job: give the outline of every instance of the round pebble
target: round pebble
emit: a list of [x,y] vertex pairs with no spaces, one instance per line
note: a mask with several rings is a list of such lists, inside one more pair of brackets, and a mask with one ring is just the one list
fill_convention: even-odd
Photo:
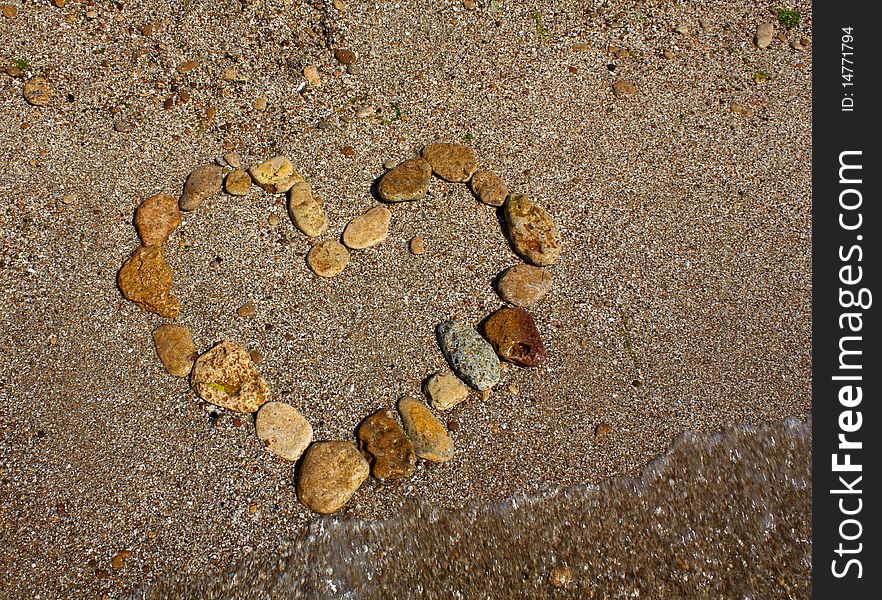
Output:
[[535,367],[544,363],[547,359],[547,353],[533,318],[525,309],[521,308],[504,307],[493,313],[484,323],[483,330],[486,338],[491,344],[499,357],[515,364],[526,367]]
[[281,156],[277,156],[258,165],[251,167],[248,171],[254,182],[268,192],[274,194],[284,193],[288,192],[295,183],[304,181],[303,177],[295,171],[292,163],[287,157]]
[[543,299],[551,290],[553,283],[553,274],[547,269],[527,264],[521,263],[504,271],[499,278],[496,287],[501,298],[510,304],[520,307],[531,307]]
[[763,49],[768,47],[774,37],[775,33],[774,25],[770,22],[763,22],[757,26],[755,38],[756,47]]
[[316,275],[327,278],[333,277],[341,273],[348,264],[350,256],[348,250],[336,240],[331,239],[320,243],[313,246],[307,255],[306,260],[308,266]]
[[433,407],[437,410],[446,411],[456,406],[468,398],[469,389],[457,376],[450,372],[440,372],[431,376],[426,382],[425,387],[425,391]]
[[162,364],[168,373],[176,377],[184,377],[189,375],[198,354],[190,331],[186,326],[171,324],[165,324],[156,328],[152,333],[155,348]]
[[504,214],[510,240],[516,252],[525,260],[537,266],[545,266],[554,264],[559,260],[561,251],[560,242],[560,237],[557,226],[546,210],[522,194],[511,194],[504,206]]
[[492,346],[479,335],[475,329],[458,320],[449,320],[438,325],[437,330],[439,344],[453,371],[467,384],[474,389],[481,391],[488,390],[498,383],[500,376],[500,362]]
[[409,242],[409,251],[414,255],[420,255],[424,254],[425,250],[425,243],[423,238],[419,236],[414,236]]
[[430,461],[438,463],[449,461],[454,455],[454,444],[443,424],[439,421],[423,403],[411,397],[404,397],[399,400],[398,406],[405,432],[412,441],[417,456]]
[[28,80],[23,87],[23,95],[26,101],[33,106],[44,107],[48,105],[51,100],[51,93],[48,82],[44,77],[37,76]]
[[442,179],[452,182],[467,182],[478,168],[475,152],[470,147],[454,143],[434,143],[423,148],[421,155],[431,166],[433,173]]
[[387,238],[392,214],[385,206],[375,206],[362,215],[351,220],[347,225],[343,234],[343,244],[352,249],[363,249],[375,246]]
[[201,165],[192,171],[187,178],[179,202],[180,209],[184,211],[192,211],[199,207],[205,200],[221,190],[223,179],[223,169],[215,164],[209,163]]
[[378,185],[378,192],[381,198],[389,202],[397,202],[417,200],[426,197],[432,173],[432,167],[428,162],[419,158],[404,161],[387,172],[382,176]]
[[228,194],[236,196],[244,196],[250,193],[252,186],[252,179],[248,172],[240,168],[229,173],[225,178],[224,189]]
[[328,220],[320,202],[314,198],[309,184],[305,182],[298,182],[293,185],[289,191],[288,212],[296,228],[309,237],[316,238],[328,229]]
[[198,396],[207,402],[233,411],[251,413],[256,411],[269,400],[270,392],[269,387],[254,365],[247,350],[232,340],[225,340],[197,358],[191,374],[191,386]]
[[486,170],[482,170],[475,173],[472,177],[470,182],[470,186],[473,192],[482,203],[492,206],[502,206],[509,194],[509,190],[505,184],[495,173]]
[[344,506],[354,494],[370,473],[370,465],[352,441],[317,441],[311,445],[306,452],[298,475],[297,488],[299,499],[306,506],[319,514],[332,514]]
[[281,402],[268,402],[263,404],[257,413],[255,424],[256,434],[272,452],[289,461],[294,462],[298,460],[312,441],[313,437],[313,430],[310,424],[298,410],[292,406]]

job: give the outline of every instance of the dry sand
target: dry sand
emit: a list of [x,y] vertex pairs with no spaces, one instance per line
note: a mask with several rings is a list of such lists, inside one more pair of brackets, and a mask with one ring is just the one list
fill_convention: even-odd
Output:
[[[46,75],[54,97],[45,109],[24,103],[21,78],[0,74],[0,588],[10,598],[115,596],[159,577],[212,575],[252,553],[269,553],[315,519],[294,495],[294,468],[261,448],[250,419],[210,418],[183,381],[164,374],[149,335],[163,321],[121,298],[116,272],[137,241],[131,217],[140,200],[162,191],[177,195],[189,170],[233,148],[251,164],[281,152],[291,157],[324,201],[335,237],[352,218],[376,203],[369,190],[386,160],[410,158],[426,142],[469,140],[483,164],[548,208],[561,228],[564,250],[551,295],[533,311],[551,358],[538,370],[509,367],[489,400],[474,397],[452,411],[457,457],[442,466],[422,464],[412,478],[390,485],[368,480],[344,512],[366,520],[392,517],[403,500],[452,509],[638,471],[684,430],[712,431],[724,423],[760,424],[809,414],[811,369],[811,50],[790,47],[811,33],[811,4],[798,2],[802,22],[762,51],[752,41],[758,23],[775,19],[768,2],[565,2],[417,2],[350,2],[343,12],[329,2],[139,1],[87,5],[2,0],[19,7],[16,18],[0,18],[0,59]],[[200,351],[229,336],[264,354],[260,367],[277,399],[293,403],[312,422],[317,439],[350,438],[361,417],[405,394],[418,395],[422,380],[445,365],[432,333],[438,321],[453,315],[475,323],[502,304],[491,287],[495,275],[518,260],[503,239],[496,211],[475,201],[465,186],[434,181],[427,200],[393,206],[392,234],[378,249],[356,252],[342,276],[320,281],[304,264],[309,242],[290,224],[280,196],[217,197],[186,217],[168,252],[183,310],[177,321],[192,328]],[[349,47],[359,54],[357,74],[337,74],[332,48]],[[306,64],[318,66],[322,86],[299,93]],[[620,79],[636,85],[634,97],[615,97],[612,84]],[[406,245],[415,234],[425,238],[426,254],[413,256]],[[242,319],[235,309],[251,299],[257,316]],[[190,100],[166,110],[162,103],[176,91]],[[223,81],[225,68],[234,66],[247,82]],[[376,106],[377,117],[355,118],[356,107]],[[182,75],[177,65],[198,58],[198,68]],[[162,24],[148,37],[139,28],[154,21]],[[593,435],[601,422],[613,426],[606,436]],[[115,131],[114,121],[133,125],[130,132]]]

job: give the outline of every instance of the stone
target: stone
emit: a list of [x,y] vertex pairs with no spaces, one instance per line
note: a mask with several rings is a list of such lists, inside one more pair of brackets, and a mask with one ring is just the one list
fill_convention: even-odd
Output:
[[236,412],[253,413],[269,400],[270,392],[269,387],[254,365],[247,350],[233,340],[225,340],[197,358],[191,374],[191,386],[198,396],[207,402]]
[[757,47],[763,49],[769,46],[775,34],[775,29],[773,23],[769,22],[763,22],[757,26],[755,38],[755,43]]
[[240,169],[236,169],[229,173],[225,179],[224,188],[227,193],[236,196],[244,196],[250,193],[252,185],[252,179],[247,171]]
[[620,79],[613,83],[613,92],[618,97],[632,97],[636,95],[637,89],[633,83]]
[[350,256],[348,250],[336,240],[331,239],[320,243],[313,246],[307,255],[306,260],[308,266],[316,275],[327,278],[333,277],[341,273],[348,264]]
[[436,410],[445,411],[451,409],[467,399],[469,391],[469,388],[455,375],[450,372],[439,372],[430,377],[426,382],[425,387],[425,391],[432,405]]
[[304,181],[303,177],[295,171],[292,163],[287,157],[281,156],[277,156],[257,166],[250,167],[249,172],[255,183],[270,193],[287,193],[295,183]]
[[421,154],[423,159],[430,163],[433,173],[442,179],[452,182],[467,182],[478,168],[476,156],[474,150],[470,147],[454,143],[435,143],[424,147]]
[[186,326],[173,324],[165,324],[158,327],[152,332],[152,336],[157,354],[167,372],[176,377],[184,377],[189,375],[198,354],[191,332]]
[[328,220],[320,202],[314,198],[309,184],[305,182],[298,182],[293,185],[289,191],[288,212],[295,226],[304,234],[312,238],[318,237],[328,229]]
[[309,85],[315,88],[320,87],[322,83],[320,76],[316,67],[311,65],[309,65],[303,68],[303,74]]
[[530,313],[522,308],[505,307],[498,310],[488,317],[484,323],[483,329],[485,337],[490,343],[498,356],[502,359],[524,367],[536,367],[544,363],[547,359],[547,354],[534,320]]
[[387,172],[381,177],[378,187],[378,193],[383,200],[390,202],[397,202],[417,200],[426,197],[432,173],[432,167],[428,162],[420,158],[406,160]]
[[0,10],[5,18],[12,19],[18,17],[18,8],[13,5],[4,4]]
[[290,405],[280,402],[271,401],[262,405],[257,413],[255,424],[256,434],[272,452],[289,461],[295,462],[299,459],[312,441],[313,437],[313,430],[310,424],[297,409]]
[[416,255],[420,255],[424,254],[425,250],[425,243],[423,238],[419,236],[414,236],[409,242],[409,250],[412,254]]
[[243,161],[241,156],[238,153],[232,152],[224,155],[223,158],[224,162],[232,168],[235,169],[241,169],[243,165]]
[[257,312],[256,304],[252,301],[248,301],[238,308],[236,312],[239,317],[245,318],[249,318],[255,316]]
[[500,362],[492,346],[478,334],[475,329],[461,321],[455,320],[448,320],[438,325],[437,332],[440,347],[454,372],[469,386],[479,391],[488,390],[498,383],[500,378]]
[[412,442],[416,455],[421,458],[438,463],[449,461],[454,456],[454,443],[444,426],[422,402],[411,397],[404,397],[399,400],[398,408],[405,432]]
[[188,176],[179,200],[179,208],[184,211],[191,211],[196,209],[208,198],[220,191],[223,183],[223,168],[210,162],[197,167]]
[[596,425],[594,429],[594,435],[597,437],[602,437],[609,434],[613,431],[612,425],[606,422],[601,422]]
[[343,243],[351,249],[364,249],[377,245],[387,238],[392,214],[385,206],[375,206],[363,214],[351,220],[347,225],[343,234]]
[[348,441],[333,440],[316,442],[311,445],[306,452],[300,468],[297,484],[297,490],[300,501],[312,511],[322,514],[331,514],[336,512],[346,504],[370,474],[369,463],[355,445]]
[[134,124],[130,121],[126,119],[121,118],[114,120],[114,130],[120,133],[131,133],[134,129]]
[[44,107],[48,105],[51,100],[51,93],[48,82],[44,77],[36,76],[28,80],[23,87],[23,95],[26,101],[33,106]]
[[690,33],[690,29],[688,25],[684,23],[679,23],[674,29],[677,33],[683,35],[687,35]]
[[560,589],[567,589],[573,582],[575,577],[572,569],[565,566],[558,566],[551,570],[548,576],[548,582],[552,587]]
[[137,249],[123,265],[118,274],[118,284],[124,297],[133,302],[143,309],[167,318],[175,318],[180,312],[180,301],[171,295],[172,277],[172,269],[166,264],[162,246],[142,247]]
[[553,275],[549,270],[524,263],[522,263],[505,270],[499,278],[496,287],[501,298],[507,303],[520,307],[531,307],[543,299],[551,290],[553,283]]
[[524,260],[537,266],[546,266],[554,264],[559,260],[561,251],[561,243],[559,231],[555,223],[547,211],[523,194],[511,194],[506,202],[503,209],[509,238],[515,250]]
[[268,106],[268,101],[262,97],[257,97],[253,102],[252,106],[255,110],[260,111],[265,111]]
[[143,246],[147,247],[164,245],[171,233],[182,223],[177,199],[165,193],[160,193],[144,200],[138,207],[135,214],[135,226]]
[[393,412],[387,408],[381,408],[367,417],[359,426],[357,432],[360,449],[371,456],[371,473],[376,477],[382,479],[397,479],[409,476],[414,472],[416,459],[414,444],[399,424]]
[[345,48],[339,48],[334,50],[334,57],[340,64],[345,65],[352,65],[356,63],[357,59],[356,53],[349,49]]
[[188,73],[196,69],[200,65],[200,61],[197,58],[192,60],[188,60],[183,62],[178,65],[177,70],[178,72],[183,74]]
[[501,178],[491,171],[485,170],[480,170],[473,175],[470,182],[470,186],[473,192],[482,203],[492,206],[502,206],[509,194],[509,190]]

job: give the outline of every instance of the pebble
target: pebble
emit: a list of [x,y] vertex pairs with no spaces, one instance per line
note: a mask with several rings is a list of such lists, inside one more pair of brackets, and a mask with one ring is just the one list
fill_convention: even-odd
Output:
[[164,367],[169,374],[176,377],[184,377],[190,374],[192,368],[198,353],[190,330],[185,326],[173,324],[165,324],[158,327],[152,332],[152,336],[157,354]]
[[353,64],[346,66],[346,72],[351,75],[359,75],[362,71],[361,65]]
[[131,121],[124,119],[118,119],[114,121],[114,130],[120,133],[128,133],[134,131],[134,126]]
[[458,377],[448,371],[436,373],[427,380],[425,386],[425,391],[432,405],[436,410],[445,411],[451,409],[467,399],[469,391],[469,389]]
[[180,313],[180,301],[171,295],[172,277],[172,269],[165,263],[162,245],[161,246],[139,247],[123,265],[119,272],[118,283],[123,296],[145,310],[169,318],[174,318]]
[[277,227],[280,223],[281,222],[279,218],[276,214],[270,214],[267,220],[268,225],[272,227]]
[[23,95],[26,101],[33,106],[44,107],[48,105],[51,99],[51,93],[48,82],[44,77],[35,76],[28,80],[23,87]]
[[298,410],[291,405],[280,402],[271,401],[262,405],[257,414],[255,422],[256,434],[272,452],[289,461],[296,462],[313,440],[313,430],[310,424]]
[[440,347],[453,370],[466,384],[479,391],[488,390],[498,383],[500,376],[500,362],[491,345],[480,336],[475,329],[458,320],[449,320],[438,325],[437,332]]
[[607,435],[613,431],[613,427],[609,423],[603,422],[596,425],[594,429],[594,435],[597,437],[601,437]]
[[251,301],[248,301],[237,309],[238,316],[244,318],[248,318],[254,316],[257,312],[257,308],[255,303]]
[[269,387],[254,365],[247,350],[233,340],[225,340],[197,358],[191,374],[191,386],[198,396],[207,402],[233,411],[253,413],[269,400],[270,392]]
[[357,59],[357,55],[352,50],[344,48],[334,49],[334,56],[337,61],[341,64],[346,65],[352,65],[356,63]]
[[252,179],[248,172],[242,169],[236,169],[228,174],[225,179],[224,188],[227,193],[234,196],[244,196],[250,193],[252,186]]
[[688,25],[681,23],[676,26],[675,29],[676,32],[683,35],[687,35],[690,33],[690,29]]
[[316,67],[311,65],[309,65],[303,68],[303,74],[309,85],[315,88],[320,87],[322,83],[320,76]]
[[350,256],[348,250],[336,240],[331,239],[315,245],[310,250],[306,258],[307,265],[316,275],[328,278],[333,277],[341,273],[348,264]]
[[336,9],[341,12],[345,12],[347,10],[347,6],[346,3],[342,0],[334,0],[333,4]]
[[383,200],[390,202],[410,201],[424,198],[427,194],[432,172],[432,167],[427,161],[420,158],[416,158],[404,161],[387,172],[381,177],[378,187],[378,193]]
[[747,117],[752,116],[753,112],[751,108],[733,101],[731,104],[731,110],[735,113],[739,115]]
[[188,176],[179,200],[179,208],[184,211],[191,211],[196,209],[208,198],[221,190],[223,182],[223,168],[210,162],[197,167]]
[[438,463],[446,462],[454,457],[454,446],[453,441],[444,426],[432,413],[425,404],[411,397],[402,397],[398,403],[398,409],[406,433],[412,442],[416,455],[421,458]]
[[177,68],[177,72],[184,74],[194,70],[199,67],[200,61],[195,59],[191,60],[185,61],[179,64]]
[[548,577],[549,584],[554,587],[560,589],[564,589],[570,586],[574,579],[574,574],[571,568],[562,566],[558,566],[551,570]]
[[507,303],[520,307],[531,307],[540,301],[550,292],[553,282],[553,275],[549,270],[527,264],[521,263],[504,271],[499,278],[497,284],[497,290],[501,298]]
[[355,111],[355,117],[363,119],[372,116],[376,113],[376,108],[369,106],[365,106],[363,107],[358,107]]
[[474,150],[470,147],[454,143],[434,143],[423,148],[421,155],[431,166],[433,173],[442,179],[453,182],[467,182],[478,168],[477,160]]
[[359,426],[357,434],[361,450],[368,453],[371,457],[371,474],[380,479],[397,479],[409,476],[415,471],[416,454],[413,443],[396,419],[394,413],[387,408],[381,408],[367,417]]
[[498,310],[488,317],[483,326],[484,335],[500,358],[524,367],[536,367],[544,363],[547,359],[547,353],[542,342],[541,337],[532,316],[523,308],[504,307]]
[[235,169],[241,169],[243,165],[243,161],[241,156],[237,153],[228,153],[223,156],[224,162],[232,168]]
[[295,226],[304,234],[312,238],[318,237],[328,229],[328,219],[320,203],[314,198],[309,184],[305,182],[298,182],[293,185],[289,191],[288,212]]
[[482,203],[492,206],[502,206],[509,194],[509,190],[501,178],[491,171],[486,170],[477,171],[472,177],[469,185],[473,192]]
[[247,78],[240,75],[238,71],[235,67],[226,67],[222,73],[222,77],[225,81],[236,82],[242,82],[247,81]]
[[249,355],[253,363],[258,364],[262,363],[263,359],[263,353],[258,349],[254,349],[249,352]]
[[348,441],[333,440],[313,443],[306,452],[300,469],[297,484],[298,495],[302,503],[310,509],[321,514],[332,514],[344,506],[367,478],[370,472],[369,463],[355,445]]
[[523,194],[511,194],[504,206],[504,214],[510,240],[516,252],[526,261],[538,266],[546,266],[554,264],[559,260],[561,251],[561,243],[559,231],[555,223],[547,211]]
[[255,110],[260,111],[264,111],[268,108],[268,103],[266,99],[262,97],[259,97],[254,100],[252,105]]
[[352,249],[364,249],[377,245],[387,238],[392,214],[385,206],[375,206],[363,214],[351,220],[347,225],[343,234],[343,244]]
[[18,16],[18,8],[13,5],[2,5],[2,12],[3,16],[9,19],[12,19]]
[[425,250],[425,246],[424,239],[419,236],[414,236],[409,242],[409,250],[412,254],[416,255],[420,255],[424,254]]
[[295,171],[292,163],[287,157],[281,156],[276,156],[269,160],[256,166],[250,167],[249,172],[255,183],[270,193],[287,193],[295,183],[304,181],[303,177]]
[[633,83],[619,79],[613,85],[613,92],[618,97],[632,97],[636,95],[637,89]]
[[775,32],[774,25],[770,22],[765,22],[758,25],[756,30],[755,41],[757,47],[763,49],[769,46],[774,36]]
[[135,214],[135,226],[143,246],[147,247],[164,245],[171,233],[182,223],[177,199],[165,193],[160,193],[144,200],[137,208]]

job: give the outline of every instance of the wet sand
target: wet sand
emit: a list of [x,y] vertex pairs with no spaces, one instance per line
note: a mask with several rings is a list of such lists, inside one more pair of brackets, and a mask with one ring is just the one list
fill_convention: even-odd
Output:
[[[7,598],[116,597],[156,579],[210,577],[248,557],[269,555],[316,520],[295,498],[295,468],[260,447],[251,419],[211,418],[185,382],[164,373],[149,334],[163,320],[122,299],[115,274],[138,242],[131,218],[140,200],[162,191],[177,195],[189,170],[233,149],[250,165],[281,153],[289,156],[325,202],[331,237],[376,202],[370,190],[385,161],[409,158],[430,141],[466,141],[484,165],[547,208],[560,226],[564,246],[551,294],[532,311],[550,354],[541,369],[509,368],[488,400],[473,396],[443,418],[455,422],[456,458],[443,465],[420,464],[414,477],[395,483],[366,482],[340,515],[368,521],[393,517],[402,503],[419,501],[443,511],[490,505],[511,497],[638,472],[684,431],[712,432],[727,423],[758,425],[809,414],[811,366],[811,47],[791,47],[811,35],[811,6],[800,2],[801,23],[761,50],[752,41],[758,22],[775,20],[766,3],[711,2],[687,6],[658,1],[589,7],[577,2],[541,2],[525,6],[485,2],[350,2],[343,12],[324,2],[135,2],[97,6],[94,19],[80,2],[24,4],[0,25],[0,59],[23,68],[24,77],[0,76],[0,316],[0,589]],[[201,351],[228,337],[264,354],[260,368],[277,399],[296,405],[313,425],[317,439],[350,439],[361,418],[405,394],[419,395],[422,380],[446,365],[433,335],[436,323],[453,315],[475,324],[502,304],[491,285],[498,272],[519,261],[504,239],[496,211],[477,202],[465,186],[434,180],[426,200],[393,206],[391,234],[377,249],[356,252],[343,275],[320,281],[304,264],[310,242],[290,224],[281,197],[255,191],[245,199],[219,195],[186,217],[167,253],[182,311],[176,322],[190,326]],[[25,78],[45,74],[53,94],[48,107],[29,106],[21,95]],[[360,72],[344,74],[331,53],[336,46],[356,50]],[[300,92],[305,65],[317,65],[323,84]],[[617,79],[635,84],[636,95],[621,98],[612,91]],[[415,234],[425,238],[426,254],[414,257],[406,244]],[[241,319],[235,309],[251,299],[257,315]],[[377,108],[376,117],[355,118],[356,107]],[[198,57],[199,67],[181,74],[178,65]],[[249,81],[224,81],[229,66]],[[161,23],[148,37],[138,28],[154,20]]]

